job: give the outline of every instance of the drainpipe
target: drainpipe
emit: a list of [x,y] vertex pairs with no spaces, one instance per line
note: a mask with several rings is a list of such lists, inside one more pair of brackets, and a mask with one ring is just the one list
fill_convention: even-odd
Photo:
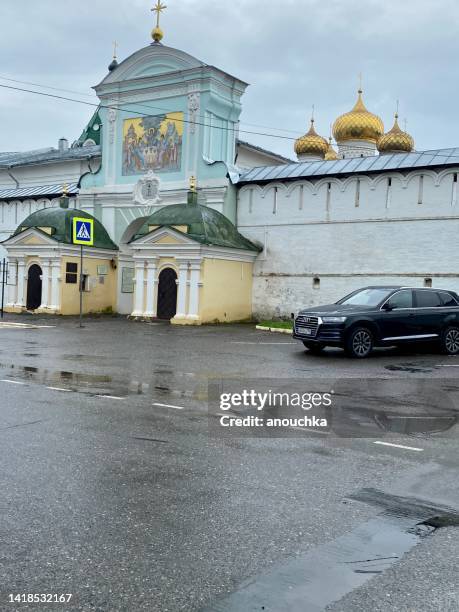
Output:
[[99,173],[102,167],[102,162],[100,165],[98,169],[94,172],[91,167],[91,160],[96,158],[94,157],[96,156],[89,156],[87,159],[88,169],[89,170],[81,175],[77,184],[78,189],[80,189],[83,178],[88,175],[95,175]]
[[11,170],[12,166],[8,166],[6,169],[6,171],[9,177],[14,181],[16,185],[16,189],[19,189],[19,183],[17,179],[15,178],[11,172]]

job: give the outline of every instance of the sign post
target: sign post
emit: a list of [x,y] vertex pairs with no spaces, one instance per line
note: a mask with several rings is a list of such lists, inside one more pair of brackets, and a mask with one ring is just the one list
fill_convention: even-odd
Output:
[[80,301],[80,328],[83,328],[82,322],[83,308],[83,297],[84,279],[83,266],[84,260],[83,249],[84,245],[89,246],[93,246],[94,242],[94,219],[80,218],[75,217],[73,221],[72,243],[76,245],[80,245],[80,273],[79,277],[80,281],[79,283]]

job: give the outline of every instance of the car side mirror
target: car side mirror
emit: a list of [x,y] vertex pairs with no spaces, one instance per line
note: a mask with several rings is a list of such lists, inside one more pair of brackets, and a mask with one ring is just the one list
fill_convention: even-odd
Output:
[[388,312],[393,310],[393,306],[388,302],[387,302],[382,306],[382,310],[383,310]]

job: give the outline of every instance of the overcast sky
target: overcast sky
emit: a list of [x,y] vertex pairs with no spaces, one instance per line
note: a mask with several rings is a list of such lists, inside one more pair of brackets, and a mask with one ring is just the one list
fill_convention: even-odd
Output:
[[[181,49],[250,83],[244,98],[241,130],[276,133],[289,137],[299,136],[307,130],[312,104],[316,109],[316,128],[324,136],[328,135],[330,125],[338,115],[351,109],[355,101],[359,72],[363,73],[364,96],[368,109],[382,116],[387,129],[391,128],[396,101],[400,98],[400,117],[408,119],[408,130],[414,136],[417,150],[459,146],[459,62],[459,13],[456,0],[210,0],[164,0],[168,8],[161,21],[165,34],[164,44]],[[78,92],[70,96],[90,101],[95,98],[91,88],[105,76],[112,53],[112,41],[119,41],[119,61],[149,43],[153,17],[150,10],[154,0],[80,0],[73,2],[58,0],[0,0],[0,84],[20,85],[5,81],[5,77]],[[56,145],[58,138],[65,135],[71,142],[78,137],[92,113],[89,107],[0,88],[0,151],[26,150]],[[241,133],[241,138],[293,157],[293,141]]]

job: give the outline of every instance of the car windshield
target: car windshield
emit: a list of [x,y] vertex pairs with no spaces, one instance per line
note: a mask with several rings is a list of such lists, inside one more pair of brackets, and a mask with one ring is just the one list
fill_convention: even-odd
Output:
[[372,288],[370,289],[364,289],[355,293],[348,297],[344,298],[336,303],[343,305],[370,306],[375,307],[382,301],[389,296],[392,290],[381,288]]

